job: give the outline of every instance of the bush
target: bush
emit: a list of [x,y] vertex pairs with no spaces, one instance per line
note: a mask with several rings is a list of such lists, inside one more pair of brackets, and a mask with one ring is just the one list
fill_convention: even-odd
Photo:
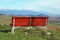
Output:
[[0,29],[10,29],[11,27],[11,26],[4,24],[5,25],[0,25]]

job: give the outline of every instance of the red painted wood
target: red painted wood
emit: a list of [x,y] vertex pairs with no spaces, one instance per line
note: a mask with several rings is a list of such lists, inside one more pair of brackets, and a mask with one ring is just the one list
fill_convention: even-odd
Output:
[[46,26],[47,24],[46,25],[47,21],[47,17],[33,17],[32,20],[32,26]]
[[[27,26],[25,27],[30,26],[46,26],[47,24],[46,25],[47,21],[47,17],[12,17],[12,25],[16,27],[19,26],[24,27],[22,26]],[[31,19],[31,23],[30,25],[30,21]],[[14,21],[13,22],[13,20],[14,20]]]
[[13,17],[13,19],[15,19],[14,25],[15,27],[20,26],[30,26],[29,22],[30,24],[30,17]]

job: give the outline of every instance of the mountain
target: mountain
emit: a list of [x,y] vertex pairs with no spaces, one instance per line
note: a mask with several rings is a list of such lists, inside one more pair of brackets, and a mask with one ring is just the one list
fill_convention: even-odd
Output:
[[[29,10],[0,10],[0,14],[8,14],[18,16],[38,16],[39,15],[40,16],[40,14],[42,14],[42,13]],[[45,16],[45,15],[44,13],[43,15],[41,15],[42,17],[44,15]]]
[[38,12],[30,10],[0,10],[0,14],[8,14],[16,16],[45,16],[54,17],[58,17],[58,15],[59,15],[60,17],[60,14],[59,14],[55,15],[57,14],[54,14],[47,12],[42,11]]
[[0,10],[0,13],[4,14],[8,14],[17,15],[22,15],[33,14],[40,13],[38,12],[27,10]]
[[5,14],[0,14],[0,16],[3,15]]

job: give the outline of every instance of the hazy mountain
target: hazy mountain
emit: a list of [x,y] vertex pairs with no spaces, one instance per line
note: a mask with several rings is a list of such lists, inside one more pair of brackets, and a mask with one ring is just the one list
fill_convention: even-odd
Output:
[[5,14],[0,14],[0,16],[3,15]]
[[42,11],[38,12],[29,10],[0,10],[0,14],[8,14],[18,16],[47,16],[52,17],[56,17],[60,16],[60,14],[56,14],[58,15],[47,12]]

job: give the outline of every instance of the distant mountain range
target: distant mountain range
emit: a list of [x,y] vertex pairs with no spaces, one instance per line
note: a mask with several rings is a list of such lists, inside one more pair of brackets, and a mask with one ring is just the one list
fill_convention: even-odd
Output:
[[56,17],[60,17],[60,14],[54,14],[47,12],[42,11],[38,12],[30,10],[0,10],[0,15],[5,14],[7,14],[17,16],[43,16]]

